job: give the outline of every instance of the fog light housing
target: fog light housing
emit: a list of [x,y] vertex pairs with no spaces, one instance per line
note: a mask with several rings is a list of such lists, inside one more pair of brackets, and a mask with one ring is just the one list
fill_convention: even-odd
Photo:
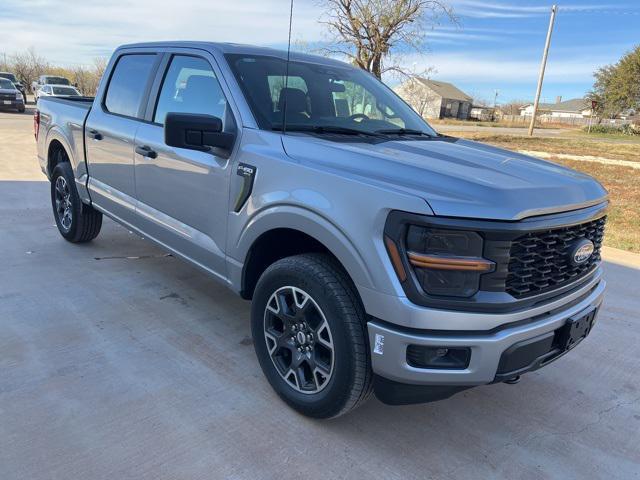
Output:
[[467,368],[470,361],[471,349],[466,347],[432,346],[409,345],[407,349],[407,363],[411,366],[416,368],[431,369],[456,370],[461,370]]

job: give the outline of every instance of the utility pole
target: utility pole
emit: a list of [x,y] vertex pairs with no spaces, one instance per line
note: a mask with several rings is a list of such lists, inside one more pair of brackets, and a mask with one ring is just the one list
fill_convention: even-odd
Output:
[[532,116],[528,132],[529,137],[533,135],[534,126],[541,92],[549,48],[554,24],[555,17],[557,10],[557,5],[553,5],[551,9],[551,13],[549,25],[542,59],[536,92]]
[[493,106],[492,121],[495,121],[497,104],[497,99],[499,92],[497,89],[495,89],[494,102]]

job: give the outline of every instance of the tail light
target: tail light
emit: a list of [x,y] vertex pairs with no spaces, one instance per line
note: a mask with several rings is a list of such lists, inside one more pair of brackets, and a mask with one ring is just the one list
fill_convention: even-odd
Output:
[[33,126],[34,130],[34,136],[36,141],[38,140],[38,136],[40,123],[40,113],[38,109],[35,109],[34,114]]

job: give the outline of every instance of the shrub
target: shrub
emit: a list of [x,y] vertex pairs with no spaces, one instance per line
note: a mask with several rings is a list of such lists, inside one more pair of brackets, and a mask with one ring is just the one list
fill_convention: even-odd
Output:
[[[631,124],[619,125],[615,125],[597,124],[591,126],[590,133],[605,134],[628,135],[640,135],[640,130],[634,128]],[[589,130],[589,126],[583,127],[583,131],[588,132]]]

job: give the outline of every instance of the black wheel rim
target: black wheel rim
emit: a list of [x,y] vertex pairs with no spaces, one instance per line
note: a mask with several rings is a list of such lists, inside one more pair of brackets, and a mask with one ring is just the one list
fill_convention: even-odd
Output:
[[272,294],[265,309],[264,322],[264,335],[268,353],[281,378],[293,389],[304,394],[315,394],[324,389],[331,378],[334,368],[334,345],[330,327],[323,312],[313,298],[300,288],[286,285]]
[[73,218],[72,213],[71,195],[68,183],[64,177],[60,176],[56,178],[55,187],[55,203],[56,213],[60,224],[65,231],[68,231],[71,227]]

